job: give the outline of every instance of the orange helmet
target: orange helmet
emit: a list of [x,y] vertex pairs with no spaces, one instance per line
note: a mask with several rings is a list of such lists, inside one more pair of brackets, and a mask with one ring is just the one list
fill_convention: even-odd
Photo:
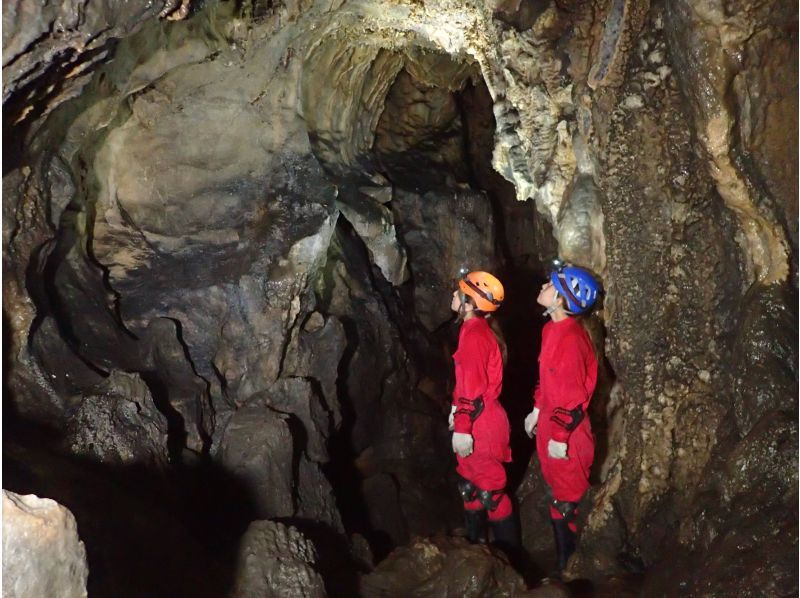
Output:
[[474,271],[466,274],[459,280],[459,289],[465,294],[470,296],[474,301],[477,309],[486,312],[491,312],[496,311],[504,299],[504,289],[502,283],[490,273],[481,271]]

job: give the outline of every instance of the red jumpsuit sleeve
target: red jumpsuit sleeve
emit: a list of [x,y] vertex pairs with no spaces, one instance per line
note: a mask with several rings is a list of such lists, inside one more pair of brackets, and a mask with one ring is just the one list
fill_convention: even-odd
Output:
[[[534,407],[538,404],[541,409],[541,396],[542,392],[541,383],[541,378],[538,378],[536,384],[533,394],[532,398]],[[538,369],[541,358],[541,353],[544,349],[546,340],[547,335],[548,337],[547,325],[546,323],[541,333],[541,337],[540,356],[538,361],[537,359],[537,367]]]
[[[558,363],[558,375],[554,382],[552,397],[552,409],[560,408],[570,411],[579,406],[585,417],[596,378],[596,363],[591,349],[579,337],[569,336],[562,339],[557,347]],[[556,425],[552,426],[552,438],[559,442],[567,442],[572,432],[551,417]],[[569,416],[557,418],[562,421],[570,420]]]
[[486,357],[486,389],[484,393],[484,398],[487,402],[497,400],[501,393],[503,377],[504,366],[500,349],[493,335],[488,340],[484,340],[484,350]]
[[540,401],[541,393],[541,384],[539,380],[538,379],[536,385],[532,398],[534,408],[539,401]]
[[455,357],[456,362],[455,366],[456,382],[453,397],[453,404],[457,407],[454,416],[454,432],[471,434],[473,421],[470,416],[476,408],[474,401],[483,395],[488,385],[488,379],[486,367],[488,357],[486,347],[479,335],[468,332],[461,337]]

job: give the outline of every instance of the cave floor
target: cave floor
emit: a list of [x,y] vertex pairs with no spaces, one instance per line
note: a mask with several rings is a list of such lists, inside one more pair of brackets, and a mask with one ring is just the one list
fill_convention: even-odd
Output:
[[[251,517],[237,508],[235,493],[228,488],[221,474],[208,466],[184,467],[177,471],[163,472],[139,466],[111,466],[64,454],[60,447],[59,431],[30,425],[14,425],[3,430],[3,484],[5,489],[21,494],[33,494],[54,499],[71,510],[76,519],[80,536],[86,546],[89,568],[88,591],[91,596],[170,596],[217,597],[227,595],[233,586],[239,540]],[[612,577],[598,582],[576,580],[565,583],[545,576],[542,572],[555,570],[555,558],[550,552],[533,553],[519,568],[534,595],[549,588],[577,597],[625,598],[639,595],[642,575]],[[354,570],[347,581],[325,578],[330,595],[341,595],[340,590],[356,591],[358,574]],[[328,575],[333,569],[320,564]],[[337,568],[345,564],[340,558]]]
[[31,494],[54,499],[71,510],[77,521],[79,535],[85,545],[89,567],[88,592],[90,596],[181,596],[216,597],[225,595],[232,585],[238,539],[245,529],[232,516],[223,496],[215,496],[211,485],[200,486],[201,471],[183,473],[184,481],[170,479],[169,475],[141,467],[111,466],[61,454],[58,450],[58,431],[30,426],[5,427],[3,441],[3,487],[19,494]]

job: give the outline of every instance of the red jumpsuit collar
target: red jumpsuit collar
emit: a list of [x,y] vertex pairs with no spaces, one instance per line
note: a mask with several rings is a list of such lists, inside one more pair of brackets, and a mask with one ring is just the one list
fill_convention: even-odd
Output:
[[565,319],[557,322],[552,320],[548,323],[555,327],[559,327],[563,326],[566,328],[568,323],[577,324],[575,325],[580,325],[576,319],[572,317],[568,317]]

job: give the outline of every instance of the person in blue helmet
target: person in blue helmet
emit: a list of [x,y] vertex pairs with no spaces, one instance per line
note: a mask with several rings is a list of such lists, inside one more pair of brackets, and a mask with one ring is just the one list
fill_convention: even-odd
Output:
[[595,443],[587,411],[596,384],[598,367],[592,342],[584,327],[573,316],[588,312],[596,302],[599,286],[593,275],[581,268],[556,262],[548,281],[542,287],[536,302],[545,308],[545,315],[551,319],[543,328],[539,364],[539,379],[533,398],[533,411],[525,418],[524,427],[529,437],[536,436],[536,448],[543,476],[550,493],[550,515],[555,537],[559,572],[565,567],[576,546],[576,531],[577,506],[589,486],[589,475],[594,456]]

